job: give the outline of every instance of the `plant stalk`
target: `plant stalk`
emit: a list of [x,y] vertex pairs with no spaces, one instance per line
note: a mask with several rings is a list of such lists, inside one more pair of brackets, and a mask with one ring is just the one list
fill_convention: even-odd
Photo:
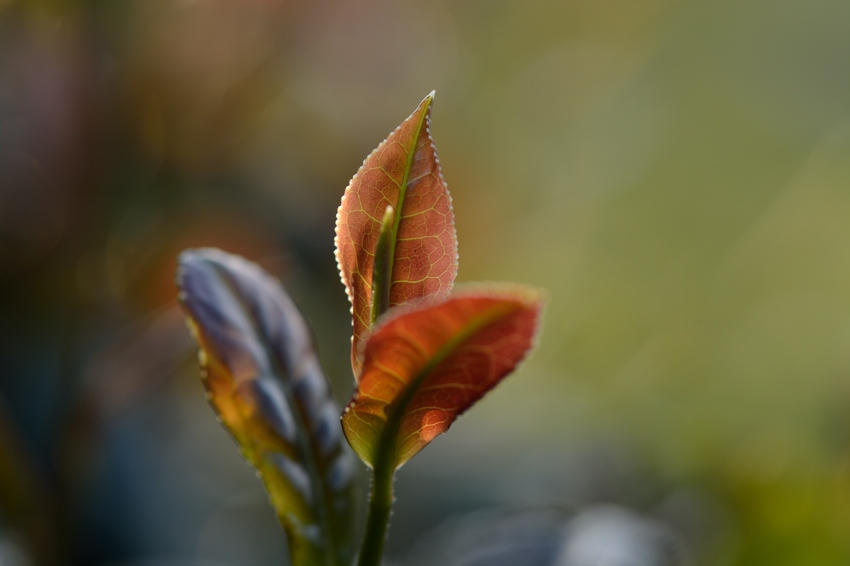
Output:
[[373,476],[371,493],[364,534],[357,566],[380,566],[384,549],[389,521],[394,500],[393,490],[394,472],[394,466],[390,450],[382,450],[382,455],[376,463]]

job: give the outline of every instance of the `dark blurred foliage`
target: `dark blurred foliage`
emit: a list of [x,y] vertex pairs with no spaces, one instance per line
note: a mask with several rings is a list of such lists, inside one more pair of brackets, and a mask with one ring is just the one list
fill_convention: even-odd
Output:
[[282,280],[315,327],[321,357],[340,402],[350,395],[348,306],[332,260],[334,214],[344,187],[365,156],[436,87],[433,131],[455,205],[460,245],[460,280],[518,280],[548,288],[552,298],[537,356],[398,474],[398,503],[388,542],[393,563],[496,564],[526,544],[523,563],[581,566],[605,559],[613,564],[840,565],[850,560],[850,120],[850,3],[840,0],[523,0],[0,0],[0,563],[7,565],[257,566],[286,563],[285,543],[260,485],[206,405],[190,340],[175,305],[174,258],[186,246],[218,246],[257,261]]

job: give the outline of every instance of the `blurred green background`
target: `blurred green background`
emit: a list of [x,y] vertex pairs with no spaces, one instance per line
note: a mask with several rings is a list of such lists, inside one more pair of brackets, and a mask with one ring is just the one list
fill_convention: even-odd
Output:
[[351,393],[348,307],[332,255],[334,216],[344,188],[364,157],[435,88],[433,133],[454,201],[460,248],[459,281],[514,280],[545,287],[551,295],[542,340],[534,357],[401,472],[388,553],[402,565],[425,533],[452,518],[474,511],[548,506],[578,512],[606,504],[662,524],[682,540],[694,565],[846,565],[850,557],[850,3],[840,0],[337,0],[0,0],[0,550],[2,565],[285,565],[286,547],[262,488],[204,402],[192,346],[175,303],[175,255],[186,246],[213,245],[248,256],[281,278],[314,325],[322,358],[341,404]]

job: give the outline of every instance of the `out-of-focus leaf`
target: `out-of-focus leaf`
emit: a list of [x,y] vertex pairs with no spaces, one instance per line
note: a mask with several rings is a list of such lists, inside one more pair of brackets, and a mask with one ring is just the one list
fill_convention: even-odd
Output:
[[213,248],[183,252],[177,281],[181,289],[181,301],[199,345],[204,383],[211,405],[240,446],[246,458],[259,470],[289,541],[292,562],[296,566],[347,564],[352,553],[353,457],[345,447],[338,422],[339,413],[315,353],[311,332],[303,317],[278,282],[253,263]]
[[375,256],[383,219],[389,205],[395,212],[389,248],[388,272],[382,275],[389,283],[389,306],[405,304],[426,297],[447,295],[451,289],[457,272],[457,245],[451,201],[430,133],[430,116],[433,99],[432,92],[410,116],[369,155],[346,189],[337,215],[336,232],[336,257],[343,282],[352,305],[353,328],[352,361],[355,377],[360,375],[360,342],[376,320],[372,309]]
[[374,467],[379,456],[391,459],[393,469],[402,465],[438,435],[446,431],[454,420],[511,372],[530,350],[537,334],[542,304],[540,294],[531,288],[512,285],[463,292],[439,303],[418,307],[409,307],[388,315],[368,338],[364,347],[363,370],[356,393],[343,414],[343,429],[351,445],[364,462]]
[[463,517],[451,519],[418,541],[405,564],[411,566],[579,566],[688,566],[693,563],[690,552],[681,537],[666,524],[623,507],[607,504],[582,509],[575,513],[554,507],[518,510],[504,509],[482,510]]
[[568,510],[552,507],[522,509],[483,509],[465,516],[453,517],[426,534],[417,541],[405,562],[405,566],[553,566],[563,543],[564,528],[572,515]]
[[7,525],[21,532],[25,538],[29,557],[35,565],[54,564],[56,559],[56,535],[52,502],[44,481],[40,478],[36,465],[32,460],[6,408],[5,402],[0,398],[0,516]]
[[601,505],[585,510],[570,522],[565,531],[563,544],[553,566],[578,566],[602,564],[613,566],[686,566],[692,563],[683,540],[664,523],[642,516],[628,509],[612,505]]

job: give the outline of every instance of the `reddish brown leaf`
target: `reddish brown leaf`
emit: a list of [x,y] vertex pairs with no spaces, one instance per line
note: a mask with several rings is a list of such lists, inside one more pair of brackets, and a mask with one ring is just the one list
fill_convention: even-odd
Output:
[[457,245],[451,201],[430,134],[430,115],[433,98],[432,92],[407,119],[367,157],[347,188],[338,211],[336,229],[336,257],[343,282],[352,305],[353,330],[352,345],[352,365],[356,377],[360,373],[359,344],[374,322],[372,310],[372,290],[376,248],[382,221],[389,205],[396,211],[388,262],[390,275],[389,306],[405,304],[427,297],[444,296],[451,290],[457,271]]
[[537,332],[542,303],[539,292],[526,287],[511,286],[464,292],[430,306],[403,308],[399,314],[392,314],[375,329],[366,342],[363,354],[363,369],[356,393],[343,414],[343,429],[349,442],[364,462],[374,467],[378,458],[390,458],[393,469],[407,461],[438,435],[446,431],[454,420],[511,372],[531,349]]

